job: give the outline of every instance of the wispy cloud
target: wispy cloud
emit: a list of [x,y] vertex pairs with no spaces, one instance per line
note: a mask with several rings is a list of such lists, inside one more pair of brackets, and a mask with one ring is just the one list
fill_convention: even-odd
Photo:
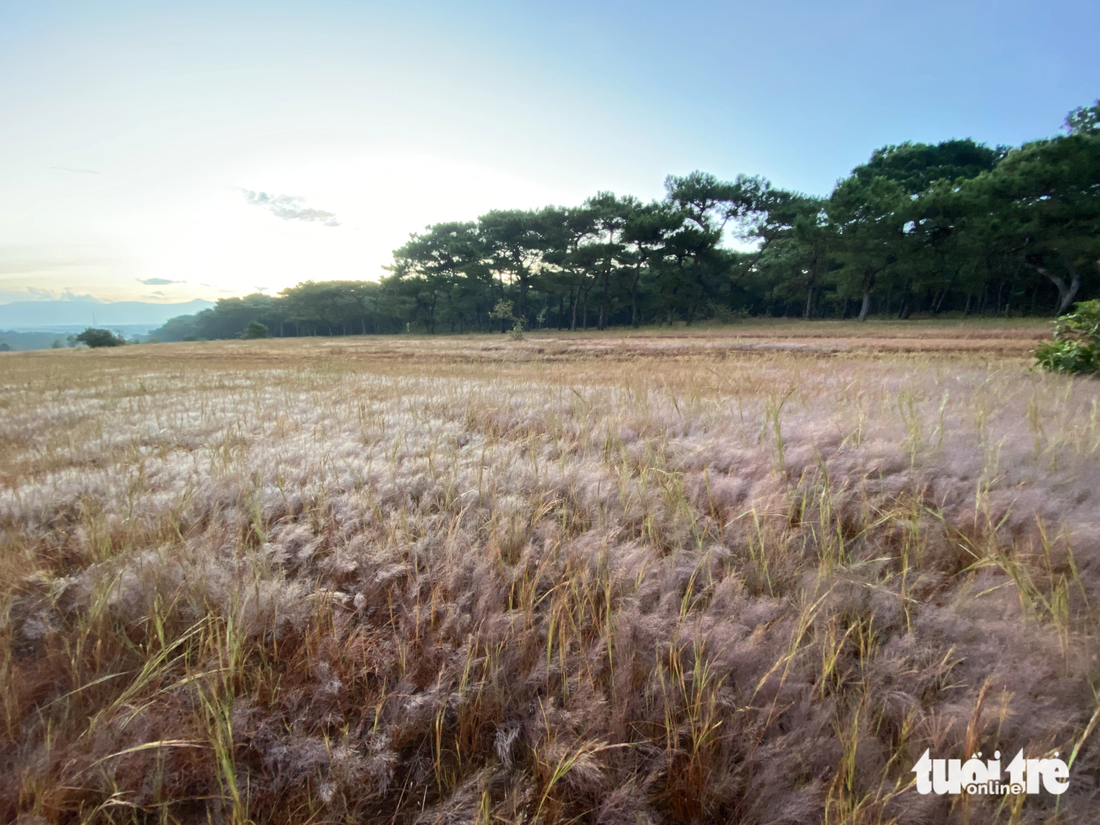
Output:
[[67,288],[59,296],[60,300],[89,303],[105,303],[91,294],[80,294],[74,293],[71,289]]
[[273,195],[263,192],[241,189],[248,203],[267,209],[277,217],[286,220],[296,220],[312,222],[318,222],[325,226],[334,227],[341,225],[334,213],[306,206],[304,198],[295,196]]
[[153,277],[155,278],[137,279],[141,284],[149,286],[160,286],[186,283],[186,281],[180,280],[172,280]]
[[51,301],[65,301],[89,303],[104,303],[90,294],[80,294],[73,292],[71,288],[67,288],[60,292],[44,288],[29,286],[18,292],[6,292],[6,295],[11,296],[12,300]]
[[84,168],[76,168],[57,166],[51,166],[50,169],[53,170],[66,173],[81,174],[88,174],[97,175],[101,173],[95,170]]

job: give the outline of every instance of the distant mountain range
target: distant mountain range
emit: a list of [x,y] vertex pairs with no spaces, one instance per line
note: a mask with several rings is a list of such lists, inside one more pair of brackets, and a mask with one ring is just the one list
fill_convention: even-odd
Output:
[[51,300],[41,301],[18,301],[0,305],[0,328],[20,331],[39,330],[57,330],[70,327],[82,328],[93,326],[107,328],[121,326],[155,328],[176,316],[193,314],[214,306],[213,302],[197,299],[188,302],[171,304],[127,301],[105,303],[95,302]]

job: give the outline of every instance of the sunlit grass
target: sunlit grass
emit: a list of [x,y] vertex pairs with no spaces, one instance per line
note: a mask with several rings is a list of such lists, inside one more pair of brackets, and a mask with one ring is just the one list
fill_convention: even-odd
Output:
[[671,334],[370,339],[213,343],[3,356],[0,487],[0,817],[93,822],[706,822],[1044,821],[1055,813],[1054,798],[952,800],[917,796],[909,769],[926,748],[947,759],[971,750],[1073,754],[1073,776],[1056,816],[1087,818],[1100,759],[1089,737],[1096,725],[1096,657],[1100,384],[1029,371],[1030,327],[914,327],[823,324],[808,348],[788,351],[774,324],[723,335],[677,329]]

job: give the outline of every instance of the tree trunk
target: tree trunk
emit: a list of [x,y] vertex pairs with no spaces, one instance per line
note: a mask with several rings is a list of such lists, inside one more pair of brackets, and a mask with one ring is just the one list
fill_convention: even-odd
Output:
[[861,322],[866,321],[871,305],[871,294],[870,289],[868,286],[864,291],[861,309],[857,319]]
[[827,259],[823,247],[818,245],[815,256],[811,265],[809,281],[807,291],[807,295],[803,317],[807,320],[811,318],[813,314],[813,308],[816,286],[819,280],[820,270],[827,265]]
[[1043,267],[1032,264],[1027,264],[1032,268],[1050,280],[1058,288],[1059,296],[1055,315],[1059,316],[1066,312],[1073,302],[1080,288],[1081,280],[1079,271],[1071,265],[1065,265],[1071,276],[1071,282],[1067,285],[1064,279]]
[[942,304],[948,293],[946,286],[938,293],[933,301],[931,310],[933,315],[938,315],[941,309]]
[[602,331],[606,329],[609,277],[609,272],[604,271],[602,278],[601,292],[598,316],[598,329]]
[[1013,298],[1017,276],[1014,274],[1008,284],[1008,289],[1004,307],[1004,315],[1006,318],[1010,316],[1011,304]]
[[637,308],[637,283],[636,281],[631,291],[631,326],[635,328],[639,327]]
[[902,290],[901,301],[898,316],[899,320],[908,320],[911,314],[912,309],[911,286],[911,281],[907,281]]
[[865,273],[863,287],[863,295],[862,304],[858,318],[859,322],[865,322],[871,308],[871,291],[875,284],[875,272],[868,269]]
[[[512,260],[515,279],[515,283],[518,284],[519,299],[516,305],[516,317],[526,320],[527,304],[527,294],[529,286],[529,275],[519,258],[513,256]],[[504,319],[501,319],[502,325],[502,332],[505,332]]]

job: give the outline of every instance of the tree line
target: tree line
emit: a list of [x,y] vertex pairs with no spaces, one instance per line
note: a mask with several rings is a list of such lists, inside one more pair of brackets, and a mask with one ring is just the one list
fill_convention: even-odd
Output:
[[1010,149],[957,139],[934,144],[910,143],[882,147],[823,198],[785,190],[758,176],[740,175],[730,182],[700,171],[666,178],[664,199],[650,203],[602,191],[579,206],[492,211],[473,221],[439,223],[409,237],[380,281],[305,281],[274,296],[259,294],[219,300],[213,309],[173,319],[151,334],[159,340],[237,337],[252,322],[276,336],[502,331],[509,328],[605,329],[609,326],[723,320],[746,316],[799,317],[909,317],[914,314],[1064,314],[1077,300],[1100,290],[1100,102],[1071,111],[1060,135]]

